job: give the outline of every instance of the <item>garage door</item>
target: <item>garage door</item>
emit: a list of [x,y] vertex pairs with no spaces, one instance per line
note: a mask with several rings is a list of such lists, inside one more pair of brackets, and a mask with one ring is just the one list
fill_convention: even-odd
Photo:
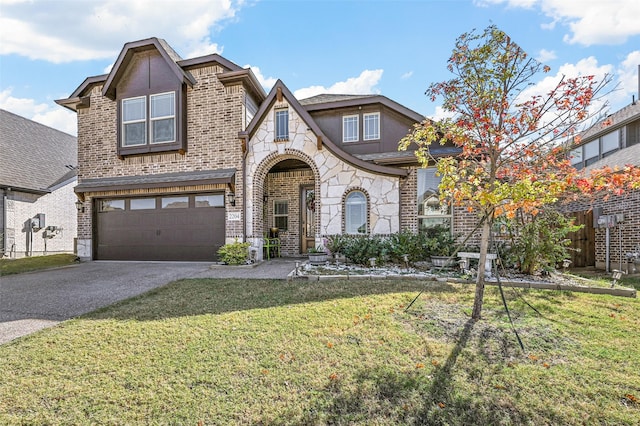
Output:
[[224,194],[198,194],[137,198],[103,199],[97,200],[96,259],[105,260],[213,261],[217,259],[217,249],[224,244],[225,234],[225,221]]

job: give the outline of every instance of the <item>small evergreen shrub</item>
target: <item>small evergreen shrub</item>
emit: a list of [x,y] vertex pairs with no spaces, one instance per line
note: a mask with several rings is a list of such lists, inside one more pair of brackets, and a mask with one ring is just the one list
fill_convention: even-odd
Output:
[[248,259],[248,248],[250,247],[250,243],[241,243],[236,239],[234,243],[230,243],[223,246],[219,249],[217,253],[221,261],[227,264],[232,265],[239,265],[246,264]]

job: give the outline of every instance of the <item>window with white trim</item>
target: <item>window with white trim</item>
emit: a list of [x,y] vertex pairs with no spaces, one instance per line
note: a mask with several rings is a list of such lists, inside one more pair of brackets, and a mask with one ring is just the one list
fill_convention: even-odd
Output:
[[352,191],[345,197],[345,233],[350,234],[366,234],[368,226],[367,219],[367,196],[361,191]]
[[140,147],[148,144],[176,143],[176,105],[175,92],[166,92],[152,95],[121,99],[121,146],[125,148],[130,147]]
[[289,140],[289,128],[288,126],[289,122],[288,109],[281,109],[275,111],[275,140]]
[[150,95],[150,135],[151,133],[150,142],[153,143],[175,142],[175,92],[169,92],[160,94]]
[[452,220],[451,207],[446,203],[440,201],[438,188],[442,177],[436,175],[437,170],[434,166],[428,168],[422,168],[417,170],[417,192],[418,214],[418,226],[419,232],[423,232],[427,229],[437,226],[451,227]]
[[363,134],[363,138],[365,141],[370,140],[375,140],[380,139],[380,115],[379,111],[374,113],[367,113],[363,114],[363,127],[364,125]]
[[343,142],[355,142],[359,140],[359,119],[358,115],[348,115],[343,117]]
[[288,200],[275,200],[273,204],[273,209],[274,227],[278,228],[279,231],[287,231],[288,227]]
[[146,145],[146,97],[144,97],[139,97],[122,100],[122,146],[129,146]]

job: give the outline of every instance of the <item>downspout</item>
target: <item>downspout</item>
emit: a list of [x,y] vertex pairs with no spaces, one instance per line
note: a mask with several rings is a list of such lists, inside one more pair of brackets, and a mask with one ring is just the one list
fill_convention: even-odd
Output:
[[243,238],[243,242],[247,242],[247,217],[246,219],[247,211],[246,205],[247,175],[246,164],[248,152],[248,134],[244,131],[239,133],[239,137],[241,145],[242,153],[242,180],[243,184],[242,191],[242,220]]
[[6,187],[3,191],[3,222],[2,237],[3,241],[2,248],[2,253],[0,254],[0,258],[5,256],[7,249],[8,240],[7,233],[7,222],[8,218],[7,209],[7,203],[8,199],[7,192],[11,189]]

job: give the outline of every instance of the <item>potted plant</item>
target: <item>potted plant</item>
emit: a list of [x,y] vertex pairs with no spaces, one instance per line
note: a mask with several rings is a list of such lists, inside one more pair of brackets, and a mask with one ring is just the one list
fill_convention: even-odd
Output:
[[309,263],[312,265],[321,265],[327,262],[327,254],[325,248],[319,245],[319,246],[309,248],[308,253]]
[[429,230],[430,237],[428,239],[426,244],[430,254],[432,264],[437,267],[450,266],[454,264],[454,260],[450,258],[456,254],[456,247],[457,245],[455,237],[451,233],[448,227],[439,226]]

